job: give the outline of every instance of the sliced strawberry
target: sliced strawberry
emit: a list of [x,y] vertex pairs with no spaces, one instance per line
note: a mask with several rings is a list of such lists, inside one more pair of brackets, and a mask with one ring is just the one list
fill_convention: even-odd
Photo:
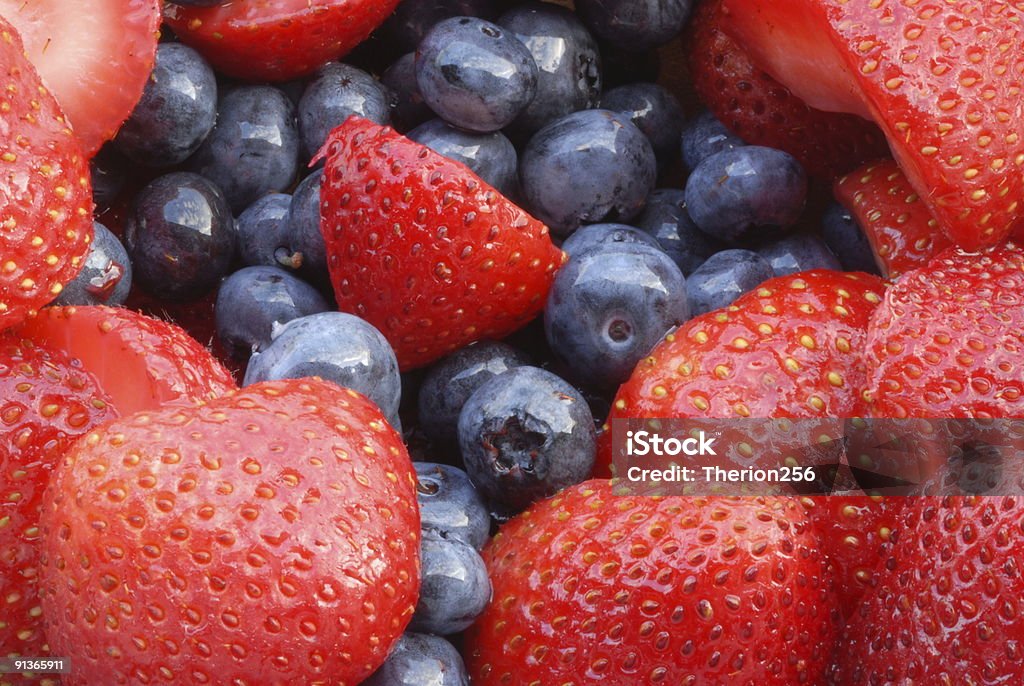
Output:
[[1024,144],[1019,125],[1019,108],[1024,86],[1024,12],[1019,4],[998,0],[951,0],[941,3],[897,2],[849,2],[845,0],[723,0],[728,16],[725,28],[750,51],[754,61],[814,108],[853,113],[874,119],[885,132],[895,157],[951,241],[971,251],[1000,243],[1024,220]]
[[941,231],[930,210],[910,184],[906,176],[893,159],[869,164],[838,180],[834,190],[836,199],[853,214],[872,247],[883,276],[894,279],[904,273],[925,265],[934,257],[952,244]]
[[876,125],[858,116],[826,112],[809,107],[789,90],[753,63],[744,48],[723,30],[722,0],[708,0],[698,7],[685,38],[690,68],[696,92],[718,119],[749,143],[783,150],[795,156],[812,175],[830,180],[869,160],[888,154],[885,138]]
[[62,0],[0,0],[0,15],[12,23],[22,35],[28,55],[65,112],[87,156],[95,154],[103,143],[112,138],[121,124],[127,119],[141,96],[154,64],[160,18],[160,0],[92,0],[85,2]]
[[213,7],[189,7],[168,3],[165,8],[165,20],[183,42],[197,49],[219,70],[231,76],[261,80],[288,80],[309,74],[326,62],[344,56],[363,40],[393,12],[399,0],[247,0],[243,2],[226,2]]
[[321,216],[332,281],[339,309],[359,315],[377,327],[390,340],[403,370],[423,365],[478,339],[504,337],[528,321],[540,311],[563,255],[550,240],[547,227],[521,210],[462,165],[371,121],[354,116],[333,132],[317,158],[326,157],[325,180],[321,193]]

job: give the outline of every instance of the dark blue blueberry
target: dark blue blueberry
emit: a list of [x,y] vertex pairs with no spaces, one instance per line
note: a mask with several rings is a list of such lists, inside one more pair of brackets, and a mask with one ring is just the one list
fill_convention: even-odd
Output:
[[244,268],[228,276],[219,288],[215,309],[216,331],[221,344],[231,357],[244,363],[256,349],[264,349],[270,345],[274,331],[290,321],[309,315],[330,310],[329,304],[316,289],[289,273],[278,268],[267,266],[255,266]]
[[90,162],[90,171],[93,200],[99,210],[110,208],[118,198],[125,185],[127,178],[128,163],[112,144],[106,144]]
[[249,361],[244,378],[244,385],[270,380],[316,376],[362,393],[379,406],[387,419],[397,428],[401,392],[401,382],[394,352],[385,338],[375,327],[360,318],[342,312],[321,312],[292,320],[273,332],[270,344],[254,352]]
[[475,17],[491,20],[496,15],[495,0],[403,0],[383,26],[382,31],[391,46],[403,52],[414,51],[433,27],[438,23],[446,19],[462,16]]
[[423,98],[438,115],[453,125],[470,131],[483,132],[497,131],[511,123],[533,99],[537,91],[538,71],[536,64],[528,49],[508,31],[492,23],[471,17],[455,17],[439,23],[430,31],[418,48],[416,56],[417,81]]
[[360,686],[470,686],[469,678],[462,658],[457,649],[445,639],[434,635],[408,632],[402,635],[382,666]]
[[590,250],[573,256],[557,274],[547,300],[544,317],[547,340],[554,354],[571,372],[571,377],[590,387],[606,390],[614,388],[628,379],[638,361],[649,353],[670,329],[685,322],[689,317],[686,283],[678,267],[660,248],[635,243]]
[[505,13],[497,22],[515,35],[530,51],[538,68],[538,82],[536,96],[512,124],[518,133],[530,135],[554,120],[571,113],[596,106],[602,89],[601,57],[596,42],[574,13],[562,7],[540,2],[528,2]]
[[455,352],[433,365],[424,376],[418,395],[419,418],[423,431],[434,441],[444,446],[456,446],[458,439],[458,423],[461,410],[466,401],[481,385],[495,376],[513,368],[529,364],[530,360],[527,355],[504,343],[493,341],[481,341]]
[[754,229],[770,229],[791,227],[798,221],[803,211],[807,195],[807,174],[796,159],[783,151],[757,146],[745,146],[722,152],[705,159],[691,174],[686,185],[685,195],[688,211],[695,224],[703,231],[715,238],[732,242],[751,236]]
[[94,237],[82,268],[76,277],[67,284],[54,302],[55,305],[100,305],[115,306],[122,305],[128,297],[132,281],[132,266],[126,250],[118,238],[103,225],[94,221]]
[[685,119],[681,104],[678,99],[662,86],[652,83],[635,83],[617,87],[606,92],[601,99],[601,108],[624,113],[649,138],[659,163],[663,166],[673,161],[679,155],[679,143]]
[[689,121],[684,124],[681,136],[681,151],[684,167],[688,170],[693,170],[706,159],[718,153],[746,146],[745,142],[726,128],[711,112],[705,110]]
[[292,252],[302,255],[300,273],[308,280],[318,285],[329,282],[325,242],[320,228],[320,191],[323,173],[322,169],[317,169],[300,183],[293,193],[288,222],[289,241],[287,246]]
[[486,182],[506,196],[514,194],[517,186],[518,157],[514,146],[502,133],[476,134],[464,132],[453,128],[440,119],[434,119],[407,133],[408,137],[428,147],[441,154],[464,164]]
[[194,153],[213,128],[217,118],[217,85],[214,72],[199,53],[185,45],[177,43],[161,43],[157,49],[155,66],[140,100],[129,118],[117,134],[116,145],[125,156],[137,163],[154,167],[166,167],[181,163]]
[[205,176],[222,188],[233,211],[240,212],[263,194],[287,190],[295,178],[299,159],[299,140],[294,104],[281,90],[268,86],[242,86],[231,90],[220,99],[217,124],[193,157],[193,170]]
[[596,445],[596,435],[592,413],[585,399],[576,389],[554,374],[531,365],[514,368],[487,381],[477,389],[465,404],[460,414],[458,429],[460,449],[467,471],[474,484],[489,503],[496,517],[503,519],[521,511],[532,503],[588,478],[593,470]]
[[725,249],[725,245],[699,230],[690,217],[686,207],[684,191],[676,189],[659,189],[649,194],[644,212],[633,221],[635,225],[655,238],[662,249],[676,262],[684,276],[688,276],[716,252]]
[[455,466],[425,462],[414,462],[418,480],[417,494],[419,503],[422,528],[432,530],[444,537],[459,540],[480,550],[489,538],[491,522],[487,507],[465,472]]
[[690,13],[692,0],[576,0],[576,11],[593,33],[609,43],[626,50],[643,51],[666,44],[680,33]]
[[132,263],[134,280],[148,292],[170,300],[188,300],[202,295],[212,289],[228,271],[236,252],[236,234],[231,210],[221,190],[203,176],[185,172],[178,172],[159,177],[147,185],[137,196],[124,228],[124,242]]
[[815,269],[842,270],[840,262],[820,237],[812,234],[797,234],[776,240],[758,248],[757,252],[768,261],[772,268],[775,276],[782,276]]
[[411,631],[442,635],[451,635],[467,629],[485,608],[491,597],[492,590],[485,563],[474,547],[457,539],[446,538],[431,530],[424,530],[421,542],[421,582],[419,599],[409,626]]
[[307,160],[316,154],[324,144],[330,132],[354,114],[381,124],[389,124],[391,104],[387,93],[373,76],[355,67],[346,64],[331,62],[321,67],[303,94],[298,106],[298,123]]
[[610,223],[586,225],[576,231],[562,244],[561,248],[570,258],[574,258],[586,252],[596,248],[603,248],[627,244],[641,243],[660,249],[658,243],[653,237],[637,228],[622,224]]
[[584,110],[559,119],[540,130],[530,141],[521,158],[520,169],[521,185],[530,210],[558,235],[567,236],[582,224],[606,221],[628,221],[639,214],[647,196],[653,189],[656,176],[656,160],[650,142],[625,115],[604,110]]
[[253,266],[258,265],[277,266],[295,270],[301,265],[302,257],[290,247],[288,218],[292,199],[290,195],[273,193],[259,198],[236,219],[236,228],[238,235],[240,258],[244,264]]
[[434,113],[424,101],[416,81],[415,64],[415,53],[407,53],[395,61],[384,73],[381,78],[382,85],[388,89],[391,98],[392,108],[391,120],[395,128],[400,132],[406,132],[435,117]]
[[695,317],[728,306],[740,296],[753,289],[775,275],[767,260],[755,252],[741,249],[730,249],[715,254],[687,278],[686,288],[691,315]]
[[825,242],[837,257],[846,271],[861,271],[873,274],[880,274],[876,261],[874,252],[867,238],[850,212],[839,203],[833,202],[825,211],[822,222],[822,234]]

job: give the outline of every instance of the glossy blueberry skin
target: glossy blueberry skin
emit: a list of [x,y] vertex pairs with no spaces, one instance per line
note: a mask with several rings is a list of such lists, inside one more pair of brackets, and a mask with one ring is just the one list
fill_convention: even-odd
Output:
[[589,109],[597,106],[603,84],[600,53],[596,42],[574,13],[565,8],[542,2],[528,2],[514,8],[502,15],[497,22],[515,35],[531,53],[538,68],[537,94],[511,126],[519,133],[529,135],[556,119],[580,110]]
[[433,27],[440,22],[449,18],[462,16],[475,17],[491,20],[496,16],[495,0],[402,0],[393,14],[385,23],[382,29],[390,45],[404,52],[414,51]]
[[425,462],[413,462],[418,480],[417,495],[420,508],[421,526],[424,530],[431,530],[446,538],[459,540],[479,551],[489,539],[491,523],[489,513],[483,500],[464,471],[454,466]]
[[222,282],[218,292],[215,309],[216,331],[222,346],[234,360],[245,362],[256,349],[264,349],[270,345],[274,331],[290,321],[309,315],[328,311],[331,307],[316,289],[284,270],[269,266],[252,266],[235,271]]
[[235,255],[237,239],[231,210],[221,190],[206,178],[187,172],[176,172],[159,177],[146,186],[137,196],[124,228],[124,242],[132,263],[134,280],[148,292],[170,300],[188,300],[202,295],[212,289],[228,271]]
[[301,254],[300,274],[312,283],[321,284],[329,281],[325,243],[320,228],[320,189],[322,184],[323,170],[317,169],[300,183],[294,191],[288,217],[288,231],[289,241],[286,246],[294,253]]
[[132,265],[126,250],[118,238],[103,225],[94,221],[94,236],[81,271],[71,282],[67,283],[53,304],[65,306],[72,305],[100,305],[115,306],[122,305],[127,299],[132,284]]
[[850,212],[838,203],[832,201],[822,217],[822,235],[825,242],[837,257],[846,271],[861,271],[873,274],[880,274],[873,250],[866,236]]
[[557,235],[565,237],[582,224],[609,221],[627,222],[642,211],[646,197],[653,189],[656,177],[656,159],[649,140],[625,115],[605,110],[584,110],[559,119],[540,130],[530,141],[520,160],[520,181],[529,209]]
[[576,10],[580,17],[595,35],[608,42],[621,48],[639,52],[666,44],[680,33],[690,13],[692,0],[576,0]]
[[456,539],[446,538],[431,530],[423,530],[421,542],[421,581],[420,596],[408,630],[444,636],[460,632],[468,628],[483,611],[490,599],[492,590],[485,563],[473,546]]
[[153,167],[166,167],[181,163],[194,153],[214,127],[217,117],[217,84],[214,72],[198,52],[181,43],[160,43],[157,49],[155,66],[140,100],[117,134],[116,145],[123,154],[136,163]]
[[774,276],[772,268],[767,260],[755,252],[742,249],[730,249],[715,254],[710,258],[697,270],[687,278],[686,287],[691,314],[695,317],[728,306],[740,296],[753,289]]
[[796,234],[775,240],[758,248],[757,252],[770,263],[775,276],[783,276],[815,269],[842,270],[842,266],[837,258],[819,236],[811,234]]
[[292,320],[273,332],[270,344],[254,352],[249,361],[243,382],[245,386],[263,381],[316,376],[361,393],[378,405],[388,420],[396,427],[401,394],[401,381],[394,352],[382,334],[370,324],[355,316],[339,312],[321,312]]
[[755,229],[790,227],[798,221],[803,211],[807,195],[807,178],[805,170],[793,157],[782,151],[758,146],[746,146],[722,152],[705,159],[691,174],[686,185],[685,194],[688,211],[695,224],[703,231],[715,238],[734,242],[756,233]]
[[600,106],[604,109],[620,112],[629,116],[631,120],[650,140],[659,164],[664,166],[672,162],[679,153],[679,143],[685,119],[681,104],[678,99],[662,86],[652,83],[635,83],[617,87],[606,92],[602,97]]
[[670,329],[683,323],[689,318],[686,283],[678,267],[660,248],[634,243],[590,250],[572,257],[558,273],[549,293],[544,316],[546,338],[555,356],[571,373],[572,378],[595,389],[610,390],[627,380],[639,360],[648,354]]
[[493,515],[502,520],[523,510],[532,503],[589,477],[594,465],[596,438],[593,416],[587,402],[576,389],[554,374],[536,367],[522,365],[488,380],[476,390],[462,408],[458,428],[460,450],[468,473],[475,486],[490,504]]
[[705,110],[684,124],[681,135],[681,151],[684,167],[691,171],[706,159],[718,153],[742,147],[746,145],[743,140],[728,130],[711,112]]
[[342,63],[330,62],[320,68],[304,92],[298,105],[298,124],[307,160],[320,150],[331,131],[354,114],[383,125],[390,122],[391,103],[385,90],[373,76],[355,67]]
[[434,113],[424,101],[416,80],[415,65],[415,52],[410,52],[397,59],[381,76],[381,83],[389,92],[392,108],[391,118],[393,126],[400,132],[404,133],[435,117]]
[[457,446],[459,415],[466,401],[483,383],[510,369],[530,364],[530,357],[507,344],[496,341],[480,341],[455,352],[431,366],[424,376],[418,395],[419,418],[423,431],[436,443],[442,446]]
[[288,269],[295,269],[301,262],[301,256],[297,256],[288,246],[288,217],[292,199],[290,195],[273,193],[259,198],[236,219],[239,247],[239,256],[244,264],[252,266],[258,265],[277,266]]
[[294,104],[280,89],[268,86],[240,86],[226,93],[220,100],[217,124],[193,157],[192,168],[221,187],[233,211],[240,212],[265,193],[285,191],[295,178],[298,167],[300,145]]
[[483,133],[496,131],[510,124],[532,101],[537,91],[538,68],[529,51],[515,36],[501,27],[483,20],[469,17],[455,17],[438,23],[427,35],[416,52],[417,82],[424,100],[443,119],[453,125],[466,130]]
[[443,638],[429,634],[407,632],[402,635],[382,666],[360,686],[470,686],[469,678],[462,657],[454,646]]
[[644,211],[633,221],[636,226],[653,237],[664,251],[672,258],[685,276],[689,276],[713,254],[726,248],[725,244],[715,240],[700,230],[693,222],[686,208],[685,192],[678,189],[658,189],[649,194]]
[[656,249],[660,249],[658,242],[651,236],[636,227],[615,223],[585,225],[573,233],[561,246],[562,250],[572,259],[584,253],[594,249],[615,247],[626,244],[645,244]]
[[517,187],[518,156],[514,146],[502,133],[476,134],[461,131],[450,126],[440,119],[434,119],[421,125],[407,134],[407,137],[424,145],[444,156],[464,164],[486,182],[506,196],[513,194]]

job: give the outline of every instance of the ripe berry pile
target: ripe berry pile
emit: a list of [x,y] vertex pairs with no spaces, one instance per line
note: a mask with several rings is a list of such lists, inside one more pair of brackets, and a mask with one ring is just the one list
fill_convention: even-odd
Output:
[[[0,0],[0,666],[5,658],[68,657],[67,686],[123,684],[477,686],[1024,684],[1024,479],[1018,434],[990,421],[1024,417],[1024,3],[1014,0],[574,0],[32,0]],[[848,443],[830,494],[641,496],[617,490],[611,420],[764,418],[854,421],[882,435],[889,419],[969,419],[938,438],[953,469],[898,483]],[[0,670],[0,686],[54,684],[53,674]]]

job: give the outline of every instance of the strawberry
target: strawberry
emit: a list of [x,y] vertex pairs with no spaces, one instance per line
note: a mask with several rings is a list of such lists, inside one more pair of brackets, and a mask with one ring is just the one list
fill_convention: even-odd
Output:
[[724,0],[727,31],[750,51],[754,61],[811,106],[828,111],[849,112],[873,119],[884,131],[895,156],[914,187],[952,242],[972,251],[1000,243],[1024,220],[1024,142],[1019,129],[1019,107],[1024,79],[1024,12],[1019,3],[1002,0],[949,0],[938,4],[900,1],[849,2],[845,0]]
[[17,32],[0,16],[0,330],[14,325],[57,296],[82,267],[93,233],[91,192],[88,167],[81,150],[55,100],[43,86],[38,75],[26,58]]
[[873,123],[854,115],[826,112],[809,107],[788,89],[755,65],[743,47],[723,30],[722,0],[709,0],[698,6],[685,38],[690,69],[697,94],[718,119],[748,143],[781,149],[796,157],[811,174],[830,180],[869,160],[888,154],[884,136]]
[[219,70],[227,75],[254,80],[288,80],[307,75],[326,62],[344,56],[363,40],[393,12],[399,0],[250,0],[246,2],[221,3],[213,7],[186,7],[169,2],[165,7],[165,20],[183,42],[197,49]]
[[419,581],[419,521],[414,470],[399,435],[391,429],[377,407],[360,395],[316,378],[256,384],[201,405],[142,412],[110,423],[81,439],[58,466],[43,504],[43,605],[46,630],[54,653],[70,657],[75,669],[62,680],[66,686],[106,683],[358,684],[380,665],[414,613]]
[[894,279],[904,273],[925,265],[936,255],[952,244],[939,229],[938,223],[895,161],[890,159],[869,164],[838,180],[835,185],[835,198],[854,215],[872,247],[878,264],[884,276]]
[[39,513],[42,495],[54,466],[75,439],[117,414],[109,398],[100,388],[95,378],[59,351],[49,351],[3,332],[0,336],[0,599],[0,656],[41,656],[47,654],[38,595],[39,537]]
[[822,683],[836,631],[831,572],[819,551],[819,541],[797,502],[791,499],[699,497],[637,498],[615,496],[611,482],[598,480],[572,487],[554,498],[539,503],[503,527],[484,552],[493,586],[493,600],[466,636],[465,654],[473,683],[479,685],[597,683],[613,686],[644,684],[760,684],[766,686]]
[[141,96],[154,64],[161,15],[159,0],[91,0],[87,3],[68,0],[0,0],[0,15],[13,24],[21,34],[30,58],[70,121],[87,157],[95,154],[103,143],[112,138],[121,124],[127,119]]
[[325,179],[321,194],[321,215],[331,277],[339,309],[356,314],[377,327],[391,342],[403,370],[422,366],[477,339],[503,337],[523,325],[541,310],[555,273],[565,257],[550,241],[548,229],[509,201],[464,166],[398,134],[393,130],[353,115],[333,132],[315,161],[326,156]]

